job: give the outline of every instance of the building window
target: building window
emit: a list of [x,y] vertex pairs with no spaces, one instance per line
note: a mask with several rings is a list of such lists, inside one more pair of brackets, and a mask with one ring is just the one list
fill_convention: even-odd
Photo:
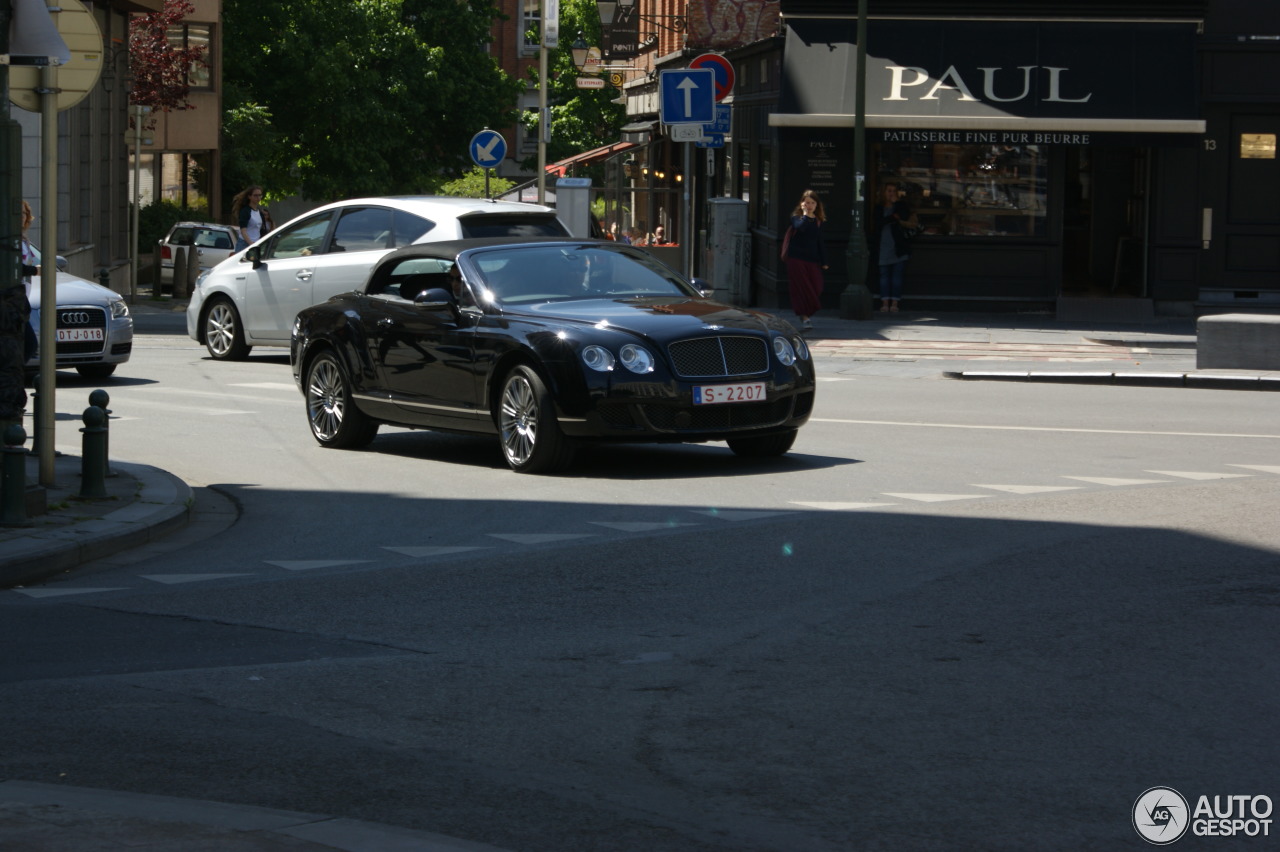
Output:
[[521,0],[521,12],[520,25],[522,36],[523,53],[537,52],[540,48],[541,36],[541,0]]
[[904,201],[917,213],[926,233],[943,236],[975,237],[1045,237],[1047,233],[1047,151],[1040,146],[929,144],[886,143],[876,146],[877,182],[871,188],[873,200],[880,201],[882,184],[891,180],[897,182]]
[[202,60],[192,63],[188,70],[187,83],[190,88],[207,90],[212,87],[212,75],[211,24],[192,23],[168,28],[168,41],[174,49],[202,48]]

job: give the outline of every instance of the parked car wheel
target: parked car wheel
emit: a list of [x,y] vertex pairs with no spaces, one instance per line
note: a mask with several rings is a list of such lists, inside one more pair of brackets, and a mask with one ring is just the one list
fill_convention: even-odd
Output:
[[365,447],[375,438],[380,424],[363,413],[352,402],[349,381],[343,368],[333,353],[325,351],[316,357],[308,370],[305,390],[309,424],[315,438],[322,446],[341,449]]
[[104,379],[110,377],[116,370],[116,364],[92,364],[75,367],[80,375],[86,378],[96,380]]
[[243,330],[237,313],[231,302],[223,297],[213,301],[206,314],[205,325],[205,338],[207,350],[215,360],[243,360],[252,348],[245,344]]
[[562,469],[571,463],[574,449],[556,423],[554,405],[544,383],[531,367],[521,365],[514,368],[507,376],[503,384],[495,416],[498,426],[503,453],[509,466],[518,473],[547,473]]
[[790,450],[798,434],[798,430],[791,430],[786,432],[756,437],[728,439],[727,443],[729,447],[735,454],[745,457],[773,457],[782,455]]

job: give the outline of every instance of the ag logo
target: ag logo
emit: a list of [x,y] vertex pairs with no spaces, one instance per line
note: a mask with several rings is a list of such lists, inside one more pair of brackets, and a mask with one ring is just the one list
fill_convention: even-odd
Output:
[[1180,839],[1187,830],[1190,819],[1189,808],[1184,797],[1174,789],[1166,787],[1154,787],[1145,791],[1134,803],[1132,817],[1134,828],[1143,839],[1155,845],[1168,845]]

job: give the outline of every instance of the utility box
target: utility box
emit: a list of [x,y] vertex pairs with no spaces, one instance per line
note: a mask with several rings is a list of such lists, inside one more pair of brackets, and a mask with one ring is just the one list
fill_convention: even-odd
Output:
[[591,192],[592,180],[588,178],[570,178],[562,177],[557,180],[555,185],[557,214],[568,229],[571,235],[577,238],[589,238],[593,237],[591,205]]
[[706,278],[711,284],[717,299],[739,305],[747,305],[750,301],[750,237],[747,218],[748,203],[740,198],[711,198],[707,201],[708,217]]

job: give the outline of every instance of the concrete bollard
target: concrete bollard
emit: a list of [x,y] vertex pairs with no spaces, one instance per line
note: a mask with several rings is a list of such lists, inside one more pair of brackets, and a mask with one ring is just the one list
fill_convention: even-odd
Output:
[[105,484],[106,456],[105,449],[107,430],[105,426],[106,414],[102,409],[96,406],[88,406],[81,417],[86,427],[80,430],[83,434],[82,445],[81,486],[79,497],[86,499],[101,499],[109,496]]
[[3,431],[3,459],[0,465],[0,525],[17,525],[26,522],[26,451],[23,446],[28,436],[20,425],[12,424]]
[[101,408],[105,416],[103,427],[107,432],[103,440],[103,456],[104,476],[111,476],[115,474],[110,470],[109,461],[110,456],[109,449],[109,437],[111,408],[109,410],[109,395],[104,389],[98,389],[91,392],[88,400],[90,406]]
[[[174,248],[174,261],[172,281],[171,284],[175,298],[177,298],[177,294],[182,281],[186,281],[188,261],[188,249],[184,246],[179,246]],[[157,275],[156,293],[159,297],[160,289],[159,276]]]

